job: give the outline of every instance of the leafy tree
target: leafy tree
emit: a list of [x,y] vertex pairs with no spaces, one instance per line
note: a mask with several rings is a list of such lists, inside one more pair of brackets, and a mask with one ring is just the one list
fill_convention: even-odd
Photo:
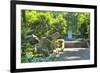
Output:
[[79,13],[78,18],[78,30],[81,34],[81,37],[84,38],[89,38],[90,36],[89,37],[90,33],[90,14],[88,13]]

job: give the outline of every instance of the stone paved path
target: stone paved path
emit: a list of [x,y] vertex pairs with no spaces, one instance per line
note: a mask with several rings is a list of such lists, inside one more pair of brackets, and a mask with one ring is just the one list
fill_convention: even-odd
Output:
[[60,54],[60,56],[59,54],[55,60],[56,61],[63,61],[76,60],[85,60],[90,59],[90,49],[88,48],[65,48],[63,53],[62,51]]

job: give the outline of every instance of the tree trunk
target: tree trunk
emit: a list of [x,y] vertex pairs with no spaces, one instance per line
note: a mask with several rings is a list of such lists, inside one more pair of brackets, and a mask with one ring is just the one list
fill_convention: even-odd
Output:
[[25,10],[22,10],[22,21],[26,27],[26,17]]

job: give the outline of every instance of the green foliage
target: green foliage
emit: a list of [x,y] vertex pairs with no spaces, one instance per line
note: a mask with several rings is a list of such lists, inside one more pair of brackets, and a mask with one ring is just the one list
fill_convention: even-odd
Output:
[[48,12],[42,11],[28,11],[30,10],[26,11],[26,21],[27,19],[26,23],[27,21],[27,26],[31,28],[29,29],[33,32],[31,34],[33,33],[39,37],[42,36],[49,35],[55,32],[59,32],[62,36],[63,38],[66,33],[66,28],[67,26],[66,21],[63,17],[63,14],[60,14],[60,13],[56,16],[52,14],[55,14],[49,11]]
[[[69,12],[53,11],[42,11],[36,10],[38,11],[34,10],[22,10],[21,13],[22,13],[21,16],[21,51],[22,49],[21,58],[21,62],[23,63],[32,62],[36,62],[45,61],[54,60],[55,57],[52,56],[52,58],[50,55],[47,57],[44,55],[35,51],[35,43],[36,43],[38,42],[33,42],[33,39],[32,34],[36,35],[40,40],[42,36],[43,37],[48,37],[52,34],[56,32],[59,32],[61,36],[60,39],[64,39],[67,35],[67,29],[68,31],[69,27],[71,27],[72,32],[76,34],[76,35],[80,33],[80,38],[87,39],[89,39],[90,35],[90,14],[85,12],[84,13],[80,12],[81,13],[77,12]],[[56,42],[52,42],[53,44],[58,45],[54,43]],[[46,52],[42,52],[45,53],[46,55]]]
[[78,16],[78,29],[81,34],[81,37],[86,39],[87,37],[89,40],[90,34],[90,14],[88,13],[80,13]]

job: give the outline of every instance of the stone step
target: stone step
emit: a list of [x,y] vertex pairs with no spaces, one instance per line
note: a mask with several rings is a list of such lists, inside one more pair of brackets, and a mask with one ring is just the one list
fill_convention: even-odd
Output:
[[67,41],[64,43],[64,47],[67,48],[88,48],[87,42],[77,41]]

